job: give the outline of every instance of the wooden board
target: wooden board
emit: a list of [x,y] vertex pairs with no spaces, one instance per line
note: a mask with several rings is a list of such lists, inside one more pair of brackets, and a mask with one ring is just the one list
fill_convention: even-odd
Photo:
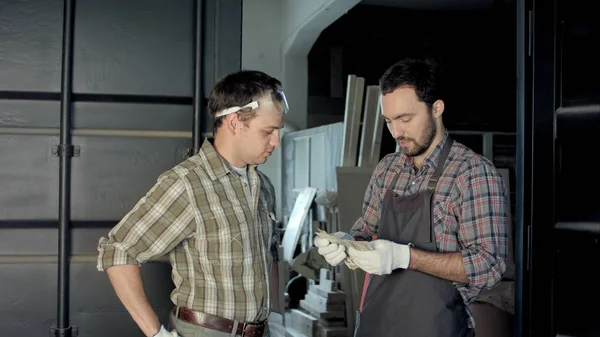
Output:
[[378,122],[376,119],[382,119],[378,114],[379,98],[379,86],[367,86],[366,95],[362,122],[360,143],[358,155],[358,166],[363,167],[367,167],[372,166],[373,141],[375,134],[375,127]]
[[348,80],[346,98],[346,104],[344,122],[344,129],[341,166],[356,166],[357,154],[359,139],[359,127],[361,120],[361,112],[364,94],[364,78],[358,77],[354,75],[349,75]]
[[[364,195],[373,171],[373,167],[366,168],[358,167],[337,167],[336,171],[338,191],[338,200],[340,231],[349,232],[352,226],[361,215]],[[347,294],[346,305],[346,314],[349,333],[354,330],[355,318],[360,302],[364,280],[366,273],[360,269],[351,270],[344,266],[342,269],[342,290]]]

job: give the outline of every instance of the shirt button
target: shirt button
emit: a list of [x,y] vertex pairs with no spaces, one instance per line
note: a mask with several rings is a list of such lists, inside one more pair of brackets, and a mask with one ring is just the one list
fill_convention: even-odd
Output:
[[412,184],[413,185],[416,183],[413,181]]

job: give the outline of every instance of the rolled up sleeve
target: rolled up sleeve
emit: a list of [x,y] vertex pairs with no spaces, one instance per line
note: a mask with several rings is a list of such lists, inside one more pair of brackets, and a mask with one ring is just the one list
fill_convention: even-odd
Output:
[[504,181],[501,176],[491,163],[485,162],[475,165],[460,176],[458,181],[462,195],[458,238],[461,249],[462,258],[466,274],[469,280],[469,285],[458,287],[458,289],[469,303],[485,288],[491,288],[500,282],[506,267],[508,244],[507,190]]
[[187,194],[184,182],[175,174],[163,174],[150,190],[116,226],[108,232],[108,237],[100,238],[98,246],[99,252],[97,266],[98,271],[104,271],[110,267],[117,265],[140,264],[157,258],[167,253],[194,232],[194,228],[192,224],[194,220],[193,212]]

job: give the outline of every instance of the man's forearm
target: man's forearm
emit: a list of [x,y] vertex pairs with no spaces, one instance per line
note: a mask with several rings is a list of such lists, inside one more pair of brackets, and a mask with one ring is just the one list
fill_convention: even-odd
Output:
[[448,280],[466,284],[470,283],[465,271],[462,256],[460,252],[445,253],[429,252],[413,248],[411,248],[409,269],[415,270],[424,273]]
[[152,336],[157,333],[160,328],[160,323],[157,315],[151,306],[144,289],[141,274],[141,268],[136,265],[122,265],[110,267],[106,271],[108,276],[118,297],[137,324],[146,336]]

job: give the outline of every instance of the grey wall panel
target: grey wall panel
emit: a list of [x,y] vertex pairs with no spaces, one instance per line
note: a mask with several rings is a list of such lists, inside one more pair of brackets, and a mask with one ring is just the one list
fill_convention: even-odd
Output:
[[229,73],[240,70],[241,66],[242,40],[241,42],[242,12],[242,0],[221,0],[217,2],[218,7],[214,17],[217,21],[214,30],[216,38],[215,45],[216,52],[215,63],[216,78],[218,78]]
[[206,0],[205,8],[207,15],[205,26],[206,32],[215,32],[212,34],[206,34],[205,45],[205,71],[204,75],[205,85],[205,95],[207,98],[214,83],[219,78],[229,73],[240,70],[241,66],[241,52],[242,42],[241,38],[242,24],[242,0]]
[[169,105],[130,103],[106,103],[84,102],[78,102],[74,104],[74,113],[73,120],[75,129],[83,128],[102,129],[149,130],[192,131],[192,106],[188,105]]
[[0,221],[9,219],[22,220],[38,220],[57,219],[58,215],[58,157],[52,157],[52,144],[58,144],[58,136],[30,135],[20,135],[0,134]]
[[[56,307],[56,265],[42,263],[20,264],[0,264],[0,304],[0,336],[47,336],[49,327],[53,325]],[[71,268],[71,324],[80,327],[79,336],[143,336],[115,294],[105,273],[97,271],[94,263],[72,263]],[[161,322],[167,323],[168,313],[172,306],[169,296],[173,286],[170,280],[171,267],[164,263],[148,263],[143,266],[142,271],[145,287],[152,305],[160,315]]]
[[0,5],[0,90],[17,91],[51,91],[56,92],[60,91],[61,56],[62,30],[62,18],[63,0],[3,0]]
[[[98,272],[94,264],[74,263],[72,267],[71,276],[72,281],[71,288],[71,324],[81,327],[79,337],[88,336],[144,336],[141,332],[116,295],[105,273]],[[150,302],[157,312],[162,323],[166,325],[168,321],[168,314],[173,306],[169,298],[173,285],[171,281],[171,266],[165,263],[147,263],[142,266],[142,276]]]
[[[144,337],[144,335],[126,311],[121,310],[119,311],[105,311],[83,312],[75,312],[70,316],[72,324],[79,327],[77,337],[98,337],[102,336],[127,337]],[[165,321],[169,318],[165,318],[161,317],[161,320]],[[166,316],[162,312],[160,316]]]
[[193,0],[168,1],[156,0],[85,0],[77,2],[75,24],[74,67],[74,93],[122,94],[174,96],[191,96],[193,79]]
[[154,184],[160,174],[183,160],[184,149],[191,147],[191,140],[187,139],[110,137],[74,137],[73,142],[81,147],[81,156],[73,160],[72,193],[72,219],[89,221],[114,220],[119,219],[129,211],[135,204]]
[[[110,228],[76,228],[72,230],[72,234],[71,241],[72,241],[71,252],[74,255],[97,255],[98,253],[97,247],[100,237],[107,237]],[[116,220],[113,225],[117,223]]]
[[[18,256],[35,255],[49,255],[56,254],[58,245],[58,241],[57,236],[58,232],[57,228],[58,224],[56,221],[53,228],[37,228],[33,227],[25,228],[18,227],[26,227],[21,223],[11,228],[0,228],[0,256],[9,256],[14,255]],[[7,226],[7,223],[2,224]]]
[[56,314],[56,292],[57,280],[55,264],[0,264],[0,304],[0,336],[46,336]]
[[[204,96],[208,97],[214,83],[218,77],[216,70],[216,66],[217,62],[216,58],[218,35],[216,34],[206,34],[204,41],[204,54],[205,56],[203,60],[204,64],[204,71],[203,75],[204,79]],[[204,24],[205,29],[212,29],[216,26],[219,0],[206,0],[205,4],[206,20]]]
[[[43,228],[34,227],[35,223],[25,227],[23,223],[15,224],[11,228],[7,228],[10,223],[3,223],[4,227],[0,226],[0,256],[11,256],[52,255],[56,254],[57,250],[58,236],[57,223],[51,223],[50,226]],[[113,223],[108,223],[100,228],[97,227],[91,228],[84,224],[71,230],[71,255],[94,255],[98,254],[97,247],[98,241],[101,236],[106,236],[109,230],[117,221]]]
[[37,127],[46,128],[59,128],[60,101],[42,101],[20,100],[0,100],[0,127],[28,127],[33,128]]
[[[143,336],[116,296],[105,274],[96,271],[97,242],[148,191],[160,174],[182,160],[186,150],[192,146],[188,133],[192,130],[192,98],[194,43],[193,0],[164,1],[160,0],[78,0],[76,4],[73,113],[74,130],[73,145],[79,146],[81,153],[72,159],[70,251],[72,255],[68,293],[70,324],[79,327],[79,336]],[[47,336],[49,328],[57,324],[57,300],[58,202],[59,157],[52,155],[52,147],[58,144],[63,0],[0,0],[0,336]],[[241,0],[207,0],[205,15],[211,20],[204,20],[203,79],[206,94],[216,79],[241,67]],[[172,288],[168,263],[149,263],[142,267],[146,289],[151,301],[164,323],[172,306],[168,297]],[[122,133],[117,137],[89,136],[90,128]],[[156,131],[135,137],[119,130]]]

